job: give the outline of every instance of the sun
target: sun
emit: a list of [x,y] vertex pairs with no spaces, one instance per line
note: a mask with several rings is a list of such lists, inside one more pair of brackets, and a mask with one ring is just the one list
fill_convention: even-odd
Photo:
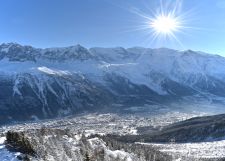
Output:
[[134,31],[140,30],[146,33],[147,35],[143,41],[147,43],[152,45],[152,43],[157,44],[164,44],[168,45],[169,44],[173,44],[174,41],[179,44],[183,49],[185,47],[184,46],[178,37],[182,35],[189,35],[187,31],[188,30],[195,29],[199,29],[194,27],[189,26],[190,22],[189,14],[193,12],[189,12],[191,11],[186,12],[182,11],[182,1],[178,0],[176,1],[172,1],[175,3],[170,3],[166,1],[160,1],[159,0],[160,4],[155,10],[150,10],[146,13],[141,10],[141,9],[134,8],[130,11],[143,19],[143,20],[140,21],[140,25],[135,27]]
[[150,20],[149,24],[152,29],[159,34],[162,34],[169,35],[175,32],[179,29],[179,22],[176,18],[171,16],[171,15],[167,14],[169,15],[159,15],[155,18]]

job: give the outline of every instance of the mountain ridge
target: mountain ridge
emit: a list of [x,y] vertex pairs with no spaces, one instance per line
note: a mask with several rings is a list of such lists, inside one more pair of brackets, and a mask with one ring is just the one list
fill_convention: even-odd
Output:
[[193,50],[189,49],[183,50],[178,50],[165,47],[153,48],[148,48],[140,46],[129,47],[125,48],[121,46],[109,47],[94,47],[86,48],[80,44],[71,45],[67,46],[57,47],[44,47],[46,48],[39,47],[35,47],[31,45],[24,45],[14,42],[7,42],[9,43],[4,43],[0,44],[0,47],[8,46],[7,47],[11,46],[28,47],[39,50],[44,50],[59,49],[76,47],[79,48],[84,48],[88,50],[89,52],[92,49],[97,49],[95,48],[104,49],[117,49],[128,50],[128,51],[132,49],[136,49],[149,50],[171,50],[181,52],[193,52],[204,55],[208,55],[222,57],[224,58],[225,57],[218,54],[206,53],[208,52]]
[[[74,114],[81,112],[102,111],[109,111],[118,112],[123,110],[132,106],[150,106],[148,111],[151,111],[151,107],[156,105],[160,108],[169,107],[174,103],[178,104],[185,103],[198,104],[199,102],[214,107],[214,104],[224,105],[225,101],[225,58],[220,56],[210,55],[195,52],[191,50],[181,51],[163,48],[159,49],[131,48],[127,49],[119,47],[117,48],[93,48],[87,49],[79,45],[69,47],[40,49],[11,43],[0,45],[0,92],[0,108],[3,112],[0,116],[0,120],[7,122],[37,118],[38,119],[59,117]],[[25,118],[19,116],[25,113]]]

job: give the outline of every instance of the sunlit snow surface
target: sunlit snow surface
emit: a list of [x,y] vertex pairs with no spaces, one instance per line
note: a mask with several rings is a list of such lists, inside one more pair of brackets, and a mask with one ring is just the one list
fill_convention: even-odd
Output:
[[5,137],[0,137],[0,161],[19,161],[17,158],[17,156],[20,154],[18,153],[13,153],[8,151],[5,147],[4,142],[6,139]]
[[204,142],[198,143],[182,143],[176,144],[178,143],[164,144],[145,143],[136,143],[139,144],[143,144],[152,146],[158,148],[162,152],[173,155],[175,157],[181,157],[200,158],[224,158],[225,156],[225,140],[223,140],[221,141]]

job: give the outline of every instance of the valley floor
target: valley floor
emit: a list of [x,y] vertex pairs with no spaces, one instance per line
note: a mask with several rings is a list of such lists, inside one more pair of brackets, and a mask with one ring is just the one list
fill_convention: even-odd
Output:
[[195,112],[191,113],[177,112],[165,112],[157,114],[154,113],[147,116],[145,115],[127,114],[119,115],[110,113],[104,114],[98,114],[98,113],[82,115],[80,116],[70,117],[62,119],[57,119],[40,121],[27,123],[21,123],[4,126],[0,127],[0,133],[5,133],[10,130],[21,131],[29,129],[39,129],[43,127],[52,128],[65,129],[69,129],[74,132],[83,132],[87,135],[94,134],[113,134],[120,135],[133,134],[137,134],[137,128],[140,127],[151,126],[155,128],[160,128],[175,122],[182,121],[193,117],[206,115],[203,113],[199,113]]
[[[139,115],[125,115],[121,116],[114,114],[89,114],[75,117],[71,117],[63,119],[49,120],[19,124],[4,126],[0,127],[0,132],[2,136],[4,136],[7,132],[12,130],[17,132],[29,130],[35,130],[44,128],[51,129],[69,130],[72,134],[74,134],[71,138],[64,134],[61,139],[64,144],[66,139],[67,141],[66,147],[71,145],[75,143],[79,145],[76,140],[81,137],[77,137],[84,134],[87,137],[93,134],[105,135],[106,134],[125,135],[130,134],[135,135],[139,134],[138,127],[142,127],[151,126],[155,128],[161,128],[172,123],[185,120],[197,116],[201,116],[205,114],[201,113],[191,113],[171,112],[161,114],[149,116],[149,117]],[[208,159],[217,160],[221,158],[225,158],[225,140],[220,141],[216,141],[197,143],[181,143],[162,144],[146,143],[135,143],[142,145],[151,147],[151,148],[159,150],[161,153],[172,157],[174,161],[185,160],[192,158],[195,160],[200,160],[204,157],[204,161]],[[101,143],[101,145],[105,150],[107,157],[120,156],[126,161],[132,161],[132,157],[137,158],[136,154],[130,153],[122,150],[112,149],[106,147],[107,144],[100,140],[101,141],[94,139],[88,140],[91,149],[95,149],[90,145],[97,145]],[[17,157],[20,153],[13,152],[9,152],[5,147],[4,142],[6,138],[4,137],[0,137],[0,161],[6,161],[10,160],[13,161],[18,161]],[[51,136],[55,140],[54,135],[47,135],[43,138],[52,141]],[[144,159],[139,161],[145,161]]]
[[173,156],[178,159],[179,158],[207,158],[212,159],[225,158],[225,140],[220,141],[205,142],[199,143],[182,143],[176,144],[178,143],[164,144],[145,143],[138,143],[136,144],[141,144],[150,145],[148,146],[159,148],[160,151],[164,153],[169,154]]

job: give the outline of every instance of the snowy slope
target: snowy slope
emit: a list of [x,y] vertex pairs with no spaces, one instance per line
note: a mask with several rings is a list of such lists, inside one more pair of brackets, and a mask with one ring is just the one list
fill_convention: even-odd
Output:
[[19,161],[19,159],[17,159],[17,156],[21,155],[19,154],[21,153],[16,153],[10,152],[6,149],[4,143],[6,139],[5,137],[0,137],[0,160],[3,161],[10,161],[8,160],[13,161]]
[[30,46],[23,46],[19,44],[10,43],[0,45],[0,109],[3,111],[1,120],[7,120],[6,122],[14,120],[23,120],[24,118],[18,117],[15,112],[25,112],[25,119],[38,118],[44,118],[61,116],[75,113],[93,110],[106,109],[106,108],[115,110],[112,104],[119,104],[122,106],[126,106],[150,104],[166,104],[183,100],[188,101],[195,99],[197,103],[200,99],[206,100],[210,103],[219,102],[223,104],[225,95],[225,58],[216,55],[212,55],[193,51],[180,51],[164,48],[156,49],[140,48],[138,47],[126,49],[120,47],[114,48],[95,48],[87,49],[79,45],[67,47],[59,48],[38,49]]
[[[163,144],[145,143],[136,143],[138,144],[142,144],[147,145],[158,148],[161,152],[172,155],[178,160],[190,160],[191,157],[194,160],[203,160],[207,158],[207,159],[216,160],[220,160],[220,159],[225,157],[224,151],[225,147],[225,141],[223,140],[221,141],[206,142],[196,143],[182,143],[176,144],[178,143],[170,144],[172,143],[167,144]],[[184,159],[187,158],[189,159]]]

